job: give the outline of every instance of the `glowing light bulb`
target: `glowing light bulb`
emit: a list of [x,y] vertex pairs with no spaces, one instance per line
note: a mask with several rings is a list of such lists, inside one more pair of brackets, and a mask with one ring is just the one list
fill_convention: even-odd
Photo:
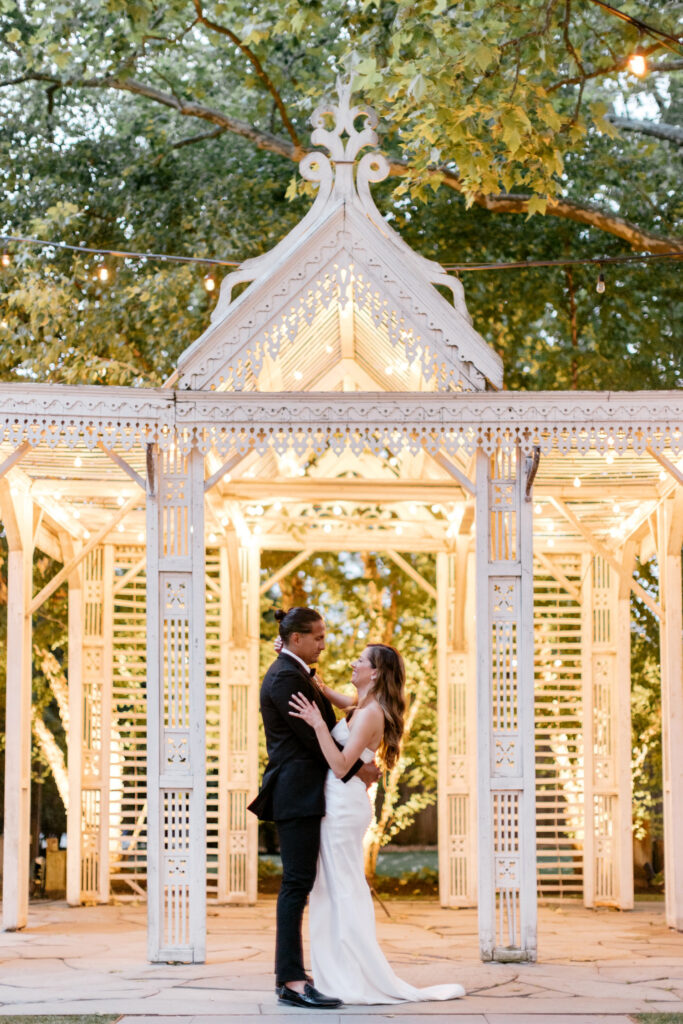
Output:
[[8,251],[4,251],[0,259],[1,266],[5,268],[11,264],[11,257]]
[[615,455],[613,451],[608,451],[606,455],[606,460],[607,464],[611,465],[614,461],[615,459]]
[[636,51],[628,59],[628,67],[632,74],[638,77],[644,77],[648,69],[646,57],[643,54]]
[[97,276],[100,281],[104,283],[108,281],[109,277],[109,269],[105,266],[100,266],[97,272]]
[[295,370],[294,373],[294,378],[297,380],[301,380],[303,376],[302,372],[299,370]]
[[341,516],[343,511],[341,506],[337,504],[333,506],[333,514],[337,516]]
[[554,540],[551,536],[547,541],[547,546],[551,548],[554,547]]
[[79,520],[81,516],[81,514],[79,510],[78,509],[74,509],[72,514],[74,519]]
[[396,534],[400,536],[401,535],[403,534],[403,528],[400,524],[396,526]]
[[217,538],[215,533],[211,532],[208,537],[209,542],[211,543],[215,543]]
[[206,291],[210,293],[214,291],[216,287],[216,281],[212,273],[208,273],[204,278],[203,284]]
[[392,375],[394,371],[394,367],[390,364],[385,367],[385,373],[388,375]]
[[332,528],[330,523],[324,523],[323,528],[324,532],[329,533],[330,533]]
[[667,474],[666,472],[663,468],[659,473],[659,480],[664,482],[667,478]]
[[118,532],[120,532],[120,533],[124,531],[124,526],[123,522],[120,522],[117,527]]
[[534,512],[537,514],[541,514],[543,509],[543,508],[542,504],[538,503],[537,502],[534,508]]
[[78,468],[82,467],[83,463],[80,455],[75,457],[74,463],[74,467]]
[[119,507],[123,506],[125,500],[123,496],[124,495],[119,495],[116,500],[117,504]]
[[86,529],[84,529],[83,534],[85,540],[86,538],[86,540],[90,538],[90,532]]
[[279,512],[282,508],[282,502],[278,500],[274,502],[273,506],[273,510],[277,512]]
[[577,476],[576,475],[573,481],[573,485],[576,489],[581,487],[581,479]]
[[145,538],[145,535],[143,531],[140,531],[137,535],[137,540],[140,542],[144,542]]
[[601,271],[598,276],[596,287],[596,292],[599,294],[604,294],[606,287],[604,273]]
[[615,502],[612,506],[612,510],[613,514],[618,515],[620,512],[620,508],[619,504]]

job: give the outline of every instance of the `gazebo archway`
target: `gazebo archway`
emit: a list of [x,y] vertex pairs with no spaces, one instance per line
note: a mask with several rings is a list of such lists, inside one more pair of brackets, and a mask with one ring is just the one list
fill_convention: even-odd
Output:
[[[299,553],[334,543],[400,551],[431,550],[437,555],[440,699],[440,844],[442,901],[449,906],[478,902],[482,957],[520,961],[536,957],[537,838],[562,879],[562,850],[549,839],[562,800],[562,842],[581,852],[584,899],[629,908],[631,899],[628,595],[634,587],[661,618],[664,704],[667,920],[683,928],[682,827],[674,812],[683,795],[683,745],[671,734],[681,724],[681,467],[683,404],[680,394],[503,393],[501,362],[472,327],[459,282],[411,251],[376,212],[368,187],[387,171],[383,156],[359,151],[376,143],[373,115],[342,94],[338,106],[315,113],[313,142],[329,149],[303,158],[302,173],[320,184],[316,201],[300,225],[273,250],[226,278],[210,327],[184,354],[169,387],[157,390],[17,384],[0,386],[3,457],[0,496],[10,551],[3,926],[16,929],[27,922],[31,615],[64,580],[69,582],[69,902],[107,900],[112,876],[135,853],[130,890],[148,893],[150,960],[204,960],[207,836],[218,836],[216,898],[249,902],[256,896],[256,827],[245,807],[256,786],[258,552],[266,544]],[[538,773],[544,798],[537,800],[534,739],[534,680],[539,701],[571,712],[545,714],[541,754],[551,751],[555,776]],[[634,554],[648,555],[657,544],[663,593],[658,605],[633,580]],[[41,594],[32,595],[31,570],[34,544],[64,564]],[[287,503],[309,505],[316,494],[345,513],[302,526],[288,515]],[[392,513],[384,524],[366,531],[350,512],[374,493]],[[267,500],[269,515],[248,513],[247,505]],[[581,799],[567,800],[583,768]],[[143,797],[143,700],[147,717]],[[232,288],[249,280],[250,286],[232,302]],[[539,621],[534,668],[534,605]],[[448,286],[453,302],[447,302],[435,286]]]

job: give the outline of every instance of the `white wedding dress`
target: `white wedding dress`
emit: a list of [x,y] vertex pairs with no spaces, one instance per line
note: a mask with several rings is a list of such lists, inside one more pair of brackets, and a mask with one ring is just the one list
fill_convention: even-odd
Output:
[[[363,837],[372,819],[372,808],[363,782],[355,777],[345,784],[329,770],[325,785],[326,814],[321,823],[321,844],[315,883],[310,896],[309,913],[310,943],[314,984],[322,992],[339,997],[346,1004],[382,1004],[455,999],[464,995],[463,986],[455,984],[417,988],[398,978],[378,945],[372,896],[364,875]],[[349,727],[345,719],[340,719],[331,733],[343,747],[349,738]],[[374,758],[374,753],[366,747],[361,756],[366,763]]]

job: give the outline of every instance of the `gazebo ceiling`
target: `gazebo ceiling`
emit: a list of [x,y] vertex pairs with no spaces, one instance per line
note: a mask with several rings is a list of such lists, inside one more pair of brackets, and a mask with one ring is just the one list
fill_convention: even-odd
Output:
[[[216,542],[229,524],[236,523],[243,541],[264,548],[386,546],[431,550],[454,544],[457,536],[469,533],[472,522],[472,496],[453,474],[423,448],[416,455],[404,450],[316,453],[310,448],[297,456],[291,449],[278,454],[269,447],[265,452],[249,451],[207,494],[207,543]],[[616,457],[609,452],[552,452],[541,458],[534,486],[534,537],[538,549],[575,550],[585,539],[566,513],[567,509],[596,539],[615,552],[627,538],[636,539],[644,556],[652,551],[650,520],[659,502],[676,487],[675,472],[683,473],[683,461],[667,448],[660,456],[673,467],[671,473],[650,453],[640,455],[630,450]],[[145,494],[140,486],[101,448],[37,446],[28,450],[8,474],[12,486],[28,488],[41,515],[36,534],[38,546],[57,558],[62,531],[82,541],[106,528],[131,500],[134,506],[111,529],[110,538],[121,544],[141,544],[144,539]],[[128,451],[112,449],[143,480],[145,475],[145,451],[141,445]],[[473,480],[469,456],[449,456],[451,467]],[[206,457],[207,480],[223,463],[224,457],[211,450]],[[15,448],[6,442],[0,445],[0,463],[10,456]]]

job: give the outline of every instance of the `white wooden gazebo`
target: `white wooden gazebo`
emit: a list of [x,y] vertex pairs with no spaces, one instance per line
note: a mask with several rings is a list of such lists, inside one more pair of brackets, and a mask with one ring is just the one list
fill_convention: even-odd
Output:
[[[316,550],[382,551],[415,577],[405,552],[435,553],[437,586],[417,577],[435,600],[439,642],[439,847],[441,903],[450,907],[478,904],[483,959],[535,959],[537,891],[548,897],[582,896],[587,905],[632,906],[629,596],[634,589],[660,618],[663,704],[666,913],[670,926],[683,930],[683,702],[681,651],[681,550],[683,526],[683,393],[504,392],[501,361],[472,326],[460,282],[412,251],[378,213],[368,187],[389,172],[377,145],[374,114],[341,91],[339,102],[314,113],[313,151],[300,162],[302,176],[318,184],[317,198],[300,224],[277,247],[226,277],[209,328],[181,357],[175,376],[161,389],[15,384],[0,385],[0,502],[9,548],[9,586],[3,924],[8,930],[24,927],[28,913],[32,615],[64,581],[69,581],[67,900],[75,904],[147,897],[151,961],[204,961],[206,901],[252,903],[257,898],[257,821],[245,809],[257,787],[259,595],[276,581],[260,579],[260,550],[292,551],[280,578]],[[64,565],[48,586],[33,594],[32,565],[36,547]],[[635,558],[659,560],[659,603],[633,580]]]

